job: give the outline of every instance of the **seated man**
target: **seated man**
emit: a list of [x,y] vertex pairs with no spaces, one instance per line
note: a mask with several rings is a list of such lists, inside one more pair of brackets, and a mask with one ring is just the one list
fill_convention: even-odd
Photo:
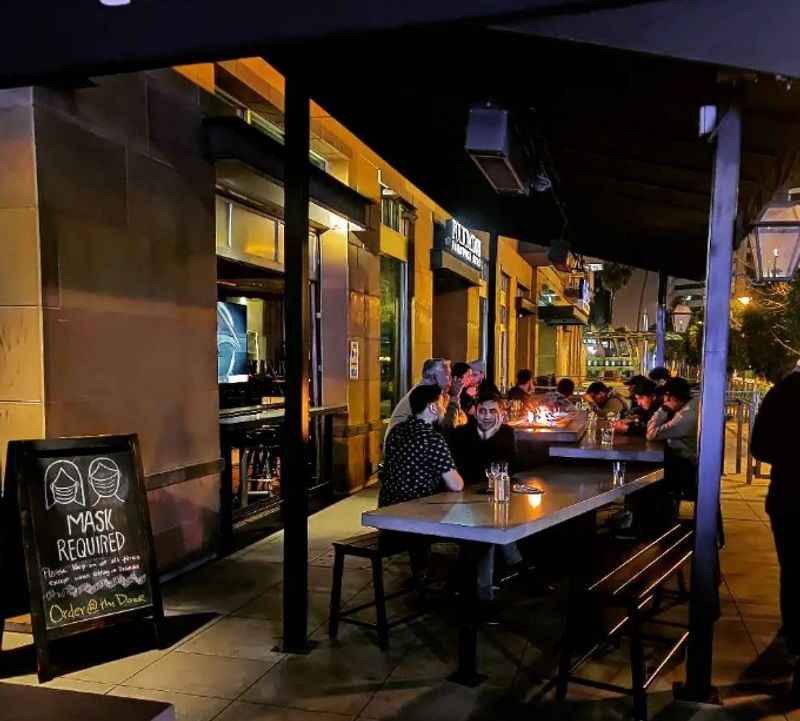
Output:
[[453,432],[451,444],[456,465],[466,484],[480,484],[486,482],[485,471],[492,462],[506,462],[512,474],[516,459],[516,443],[513,429],[503,422],[503,413],[500,394],[495,386],[484,382],[476,399],[474,417],[465,425],[458,428]]
[[664,510],[663,522],[673,522],[677,517],[681,496],[693,498],[696,493],[698,413],[698,403],[692,396],[689,383],[684,378],[672,378],[663,385],[664,395],[663,406],[656,411],[648,421],[646,436],[649,441],[664,440],[667,446],[665,457],[665,490],[668,495],[668,508]]
[[442,392],[438,385],[417,385],[409,395],[411,416],[391,429],[386,440],[383,463],[380,474],[379,506],[395,504],[434,494],[444,490],[461,491],[464,486],[444,437],[433,429],[433,424],[437,422],[441,413],[440,397]]
[[550,410],[556,412],[572,412],[575,408],[572,399],[575,388],[575,383],[569,378],[561,378],[556,385],[556,390],[548,392],[544,395],[542,403]]
[[528,404],[531,399],[533,388],[533,375],[531,370],[527,369],[522,369],[517,372],[516,381],[516,385],[507,392],[507,399],[510,401],[521,401],[523,405]]
[[[448,446],[442,434],[433,429],[442,413],[440,399],[442,391],[438,384],[420,384],[413,389],[408,396],[411,415],[391,428],[385,442],[383,463],[379,473],[380,486],[378,506],[385,506],[412,500],[447,490],[459,492],[463,489],[464,483],[457,470]],[[402,534],[395,532],[387,532],[402,538],[409,550],[413,575],[418,580],[424,577],[429,545],[425,537],[415,534]]]
[[[506,462],[509,467],[509,472],[513,473],[516,460],[516,446],[514,430],[503,422],[503,410],[501,406],[501,395],[496,387],[484,382],[476,399],[475,415],[468,423],[453,432],[451,440],[457,468],[467,484],[486,484],[485,472],[492,462]],[[462,544],[470,554],[476,557],[478,565],[478,598],[485,601],[493,599],[494,553],[495,547],[482,544]],[[522,557],[515,543],[500,546],[508,571],[512,573],[524,571]]]
[[642,376],[638,376],[638,380],[631,388],[631,396],[634,402],[629,414],[624,420],[619,420],[614,423],[615,432],[636,436],[645,436],[650,419],[662,405],[658,401],[657,389],[654,382]]
[[593,405],[594,410],[599,418],[604,419],[614,416],[618,418],[624,414],[627,410],[627,405],[623,399],[617,395],[615,391],[601,382],[598,381],[591,384],[587,390],[586,395]]

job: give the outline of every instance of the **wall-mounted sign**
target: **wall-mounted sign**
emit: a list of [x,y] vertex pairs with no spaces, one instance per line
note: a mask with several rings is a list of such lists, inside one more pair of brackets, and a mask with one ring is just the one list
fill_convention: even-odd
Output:
[[481,270],[483,266],[482,240],[456,220],[452,219],[446,222],[443,243],[444,248],[457,257],[475,268]]
[[349,376],[350,380],[358,380],[359,376],[359,345],[358,341],[350,341],[349,360]]

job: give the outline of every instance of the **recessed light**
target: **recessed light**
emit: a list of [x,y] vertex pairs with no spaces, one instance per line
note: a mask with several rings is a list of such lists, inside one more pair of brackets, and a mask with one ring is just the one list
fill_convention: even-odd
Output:
[[130,4],[131,0],[99,0],[100,4],[111,7],[122,6]]

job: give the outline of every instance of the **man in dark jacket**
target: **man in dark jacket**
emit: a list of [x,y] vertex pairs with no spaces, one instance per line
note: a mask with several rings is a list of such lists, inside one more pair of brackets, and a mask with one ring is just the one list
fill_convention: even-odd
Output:
[[[451,447],[458,472],[462,475],[465,484],[487,484],[485,472],[491,463],[504,462],[509,465],[509,473],[513,473],[516,460],[516,447],[513,429],[503,422],[503,410],[501,406],[501,394],[495,386],[485,382],[481,386],[476,400],[475,415],[469,419],[467,424],[456,429],[451,436]],[[478,577],[478,596],[481,601],[493,600],[494,555],[495,547],[482,544],[461,544],[467,554],[477,559]],[[507,568],[510,573],[524,572],[524,562],[515,542],[500,547]]]
[[[783,630],[789,652],[800,657],[800,479],[797,466],[797,422],[795,416],[800,405],[800,363],[766,394],[755,421],[751,441],[752,456],[771,465],[771,479],[766,502],[766,510],[770,518],[780,567],[780,595]],[[800,660],[794,671],[793,695],[800,700]]]
[[451,446],[456,466],[464,479],[465,484],[486,483],[485,471],[491,463],[504,462],[509,465],[509,472],[513,474],[516,461],[516,443],[513,429],[504,423],[500,392],[495,387],[484,382],[475,401],[475,413],[466,424],[454,430],[451,437]]

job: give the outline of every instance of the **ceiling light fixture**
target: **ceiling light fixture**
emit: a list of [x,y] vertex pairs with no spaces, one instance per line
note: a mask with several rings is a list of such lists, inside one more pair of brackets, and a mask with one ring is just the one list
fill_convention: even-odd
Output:
[[100,4],[109,7],[125,6],[130,4],[131,0],[99,0]]

